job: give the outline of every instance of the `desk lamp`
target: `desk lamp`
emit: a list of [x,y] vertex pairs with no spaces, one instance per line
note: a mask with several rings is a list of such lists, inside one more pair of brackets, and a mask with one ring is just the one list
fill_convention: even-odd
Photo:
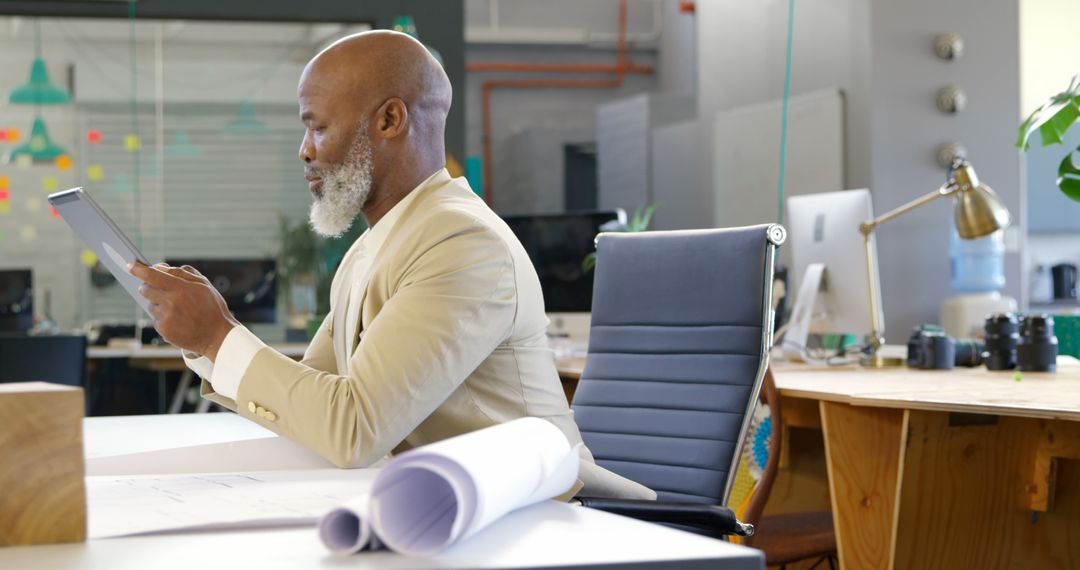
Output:
[[881,357],[877,352],[884,343],[884,335],[881,310],[876,289],[878,269],[875,253],[871,239],[874,231],[882,224],[941,197],[952,196],[954,201],[953,212],[954,224],[960,237],[966,240],[982,238],[1008,226],[1010,222],[1010,213],[992,189],[980,182],[971,163],[962,156],[955,156],[952,161],[947,182],[938,189],[860,225],[860,230],[865,240],[872,326],[869,345],[863,359],[863,365],[881,368],[902,365],[902,359]]

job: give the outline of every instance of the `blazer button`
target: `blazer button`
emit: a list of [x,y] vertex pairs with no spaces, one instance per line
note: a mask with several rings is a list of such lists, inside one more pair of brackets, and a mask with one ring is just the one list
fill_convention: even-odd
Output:
[[253,401],[249,401],[247,408],[250,413],[256,413],[257,406],[256,405]]
[[261,417],[265,417],[266,411],[263,407],[260,406],[256,408],[256,412],[257,416]]
[[264,416],[264,417],[267,421],[274,422],[276,419],[276,414],[270,411],[267,411]]

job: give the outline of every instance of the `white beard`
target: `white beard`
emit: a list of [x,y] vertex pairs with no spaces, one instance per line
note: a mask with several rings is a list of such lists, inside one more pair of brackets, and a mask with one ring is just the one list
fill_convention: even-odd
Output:
[[344,234],[361,211],[368,198],[371,189],[373,164],[372,159],[372,147],[366,135],[367,127],[366,123],[361,123],[357,136],[342,164],[335,167],[322,169],[308,168],[306,174],[318,176],[322,179],[322,186],[314,195],[314,200],[310,209],[309,222],[314,231],[321,236],[335,238]]

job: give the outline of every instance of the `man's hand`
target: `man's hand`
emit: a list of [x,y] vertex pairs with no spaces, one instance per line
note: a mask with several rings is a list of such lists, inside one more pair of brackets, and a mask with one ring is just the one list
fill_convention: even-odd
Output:
[[129,272],[144,283],[139,287],[139,293],[151,303],[149,312],[155,323],[155,327],[166,341],[182,349],[204,355],[211,360],[216,360],[218,350],[231,329],[239,324],[231,314],[223,297],[204,276],[189,266],[178,268],[160,264],[150,267],[137,261],[129,265]]

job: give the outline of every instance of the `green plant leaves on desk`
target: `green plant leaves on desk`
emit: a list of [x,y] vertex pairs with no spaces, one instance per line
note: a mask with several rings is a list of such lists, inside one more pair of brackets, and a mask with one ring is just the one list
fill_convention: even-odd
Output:
[[[1067,90],[1055,95],[1033,112],[1020,126],[1015,146],[1025,151],[1029,150],[1031,138],[1038,132],[1043,146],[1062,143],[1066,133],[1080,117],[1080,74],[1073,77]],[[1057,182],[1060,190],[1072,200],[1080,202],[1080,171],[1072,157],[1080,150],[1079,147],[1066,155],[1060,164]]]

